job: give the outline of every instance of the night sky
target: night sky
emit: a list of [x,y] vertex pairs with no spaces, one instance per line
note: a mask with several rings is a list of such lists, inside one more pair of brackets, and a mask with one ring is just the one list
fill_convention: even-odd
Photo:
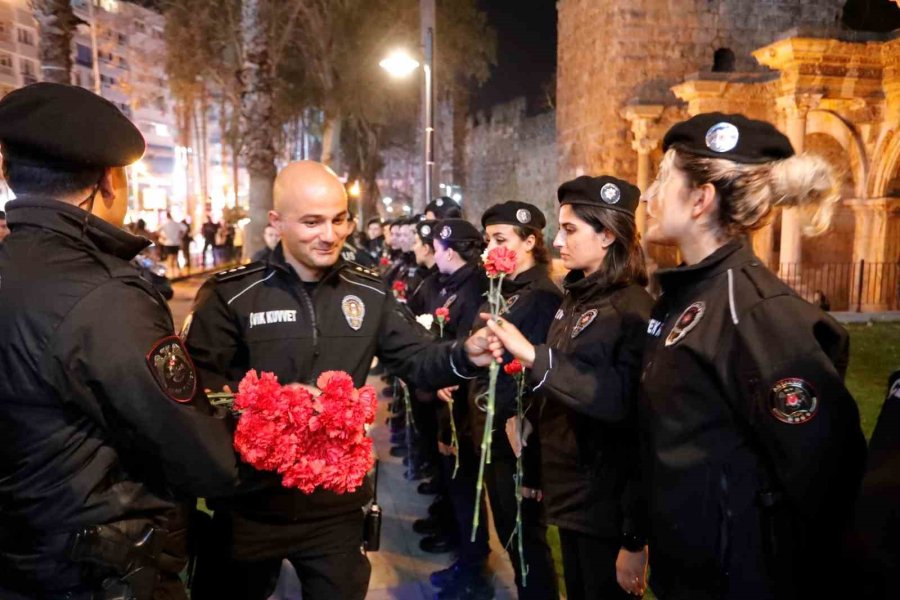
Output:
[[471,106],[474,111],[486,109],[495,104],[508,101],[520,96],[528,98],[530,111],[537,112],[546,107],[544,88],[554,89],[554,76],[556,65],[556,45],[557,37],[555,0],[480,0],[479,5],[487,13],[490,25],[497,31],[497,64],[493,67],[490,79],[482,87],[474,89]]

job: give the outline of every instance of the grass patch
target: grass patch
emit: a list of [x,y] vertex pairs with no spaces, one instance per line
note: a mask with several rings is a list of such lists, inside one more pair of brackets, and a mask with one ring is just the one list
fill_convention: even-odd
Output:
[[845,326],[850,335],[850,361],[846,378],[846,384],[859,406],[862,427],[867,439],[871,436],[885,397],[887,380],[890,374],[900,367],[900,323],[874,323],[870,324],[849,324]]

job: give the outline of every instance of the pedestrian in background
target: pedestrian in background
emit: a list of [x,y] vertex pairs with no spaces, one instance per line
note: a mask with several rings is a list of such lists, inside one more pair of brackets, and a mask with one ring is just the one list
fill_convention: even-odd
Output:
[[650,524],[651,587],[660,599],[807,599],[832,597],[845,574],[853,581],[858,576],[841,555],[864,465],[866,448],[856,404],[843,382],[849,352],[847,331],[829,315],[797,295],[754,255],[747,241],[748,233],[765,225],[775,207],[803,207],[809,235],[825,231],[840,195],[836,175],[824,159],[806,154],[796,156],[789,140],[770,123],[722,113],[703,113],[673,126],[665,135],[659,175],[647,194],[647,241],[677,246],[685,264],[656,272],[663,292],[655,306],[648,329],[639,411]]
[[169,268],[174,272],[178,267],[178,255],[181,249],[183,239],[186,233],[186,229],[184,224],[174,220],[171,213],[167,211],[166,219],[161,225],[158,230],[161,259],[168,262]]

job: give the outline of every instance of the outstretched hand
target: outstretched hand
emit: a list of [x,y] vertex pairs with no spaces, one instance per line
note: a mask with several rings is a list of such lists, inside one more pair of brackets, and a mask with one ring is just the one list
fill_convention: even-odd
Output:
[[488,367],[493,360],[493,355],[490,349],[489,338],[489,333],[487,328],[481,328],[469,337],[464,344],[464,348],[470,361],[477,367]]
[[489,350],[498,361],[502,362],[503,354],[507,351],[520,361],[525,368],[532,368],[535,358],[535,348],[521,332],[512,324],[501,318],[494,321],[489,313],[480,313],[481,318],[485,320],[491,333],[489,337]]

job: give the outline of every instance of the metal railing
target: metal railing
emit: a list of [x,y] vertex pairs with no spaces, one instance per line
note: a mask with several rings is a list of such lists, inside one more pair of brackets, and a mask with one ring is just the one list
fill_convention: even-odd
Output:
[[824,294],[830,305],[830,311],[879,311],[900,310],[900,262],[869,262],[862,260],[851,263],[787,263],[770,267],[784,281],[790,285],[803,297],[812,302],[816,300],[816,291]]

